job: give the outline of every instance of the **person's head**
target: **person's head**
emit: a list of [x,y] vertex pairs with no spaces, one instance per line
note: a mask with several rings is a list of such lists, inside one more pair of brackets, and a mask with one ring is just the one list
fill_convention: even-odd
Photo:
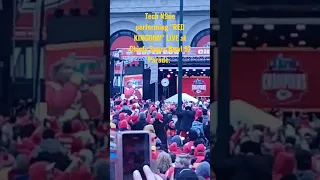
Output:
[[203,162],[201,163],[197,166],[196,171],[197,176],[200,176],[206,179],[209,178],[210,178],[210,164],[207,162]]
[[198,139],[194,141],[194,147],[197,147],[197,145],[202,144],[204,145],[205,143],[203,139]]
[[53,78],[58,81],[62,83],[64,83],[70,80],[70,78],[74,72],[75,66],[75,57],[68,57],[70,58],[63,59],[56,64],[53,68]]
[[151,117],[154,118],[156,117],[157,113],[156,111],[153,111]]
[[208,115],[208,113],[206,109],[204,109],[202,110],[203,114],[204,115]]
[[123,106],[127,106],[127,102],[123,102]]
[[194,141],[198,139],[198,134],[196,130],[194,129],[190,129],[189,134],[188,132],[188,137],[190,141]]
[[47,129],[43,131],[42,136],[43,140],[48,139],[54,139],[55,137],[55,132],[51,129]]
[[172,163],[172,162],[171,158],[169,154],[165,152],[161,152],[157,158],[156,163],[157,161],[157,169],[161,172],[159,173],[164,173],[171,167]]
[[139,120],[146,120],[146,114],[144,112],[140,112],[139,115]]
[[175,175],[175,180],[199,180],[199,179],[195,172],[192,170],[188,168],[184,168],[186,169],[183,169]]
[[181,154],[177,156],[175,160],[175,167],[178,168],[189,168],[190,164],[190,157],[186,154]]

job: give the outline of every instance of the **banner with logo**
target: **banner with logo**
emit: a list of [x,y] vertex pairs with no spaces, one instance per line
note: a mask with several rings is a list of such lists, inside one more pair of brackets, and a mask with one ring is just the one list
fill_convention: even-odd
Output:
[[317,98],[319,95],[320,89],[320,85],[319,81],[320,77],[319,68],[320,64],[317,59],[320,55],[320,52],[316,51],[306,51],[298,50],[284,51],[278,50],[280,51],[234,51],[232,54],[231,77],[231,94],[233,99],[242,99],[260,108],[320,108],[320,102]]
[[182,93],[185,93],[195,97],[210,97],[210,77],[198,76],[193,76],[191,77],[183,77],[182,80]]
[[[58,93],[61,91],[60,95],[61,100],[71,99],[69,97],[74,97],[73,102],[67,102],[71,105],[67,106],[61,102],[61,107],[56,105],[52,105],[48,102],[48,112],[58,112],[64,111],[69,112],[70,109],[76,110],[80,112],[81,109],[85,108],[83,98],[88,93],[93,95],[91,99],[92,106],[97,105],[103,110],[104,100],[105,64],[103,42],[101,41],[97,41],[93,42],[72,43],[53,45],[47,45],[45,51],[45,69],[46,93]],[[74,92],[73,86],[66,86],[70,82],[75,85],[74,80],[81,79],[81,84],[76,84],[77,90],[76,95],[73,94]],[[51,109],[53,108],[62,108],[60,109]],[[68,87],[69,89],[64,89]]]
[[[34,22],[33,17],[34,19],[34,14],[36,7],[36,1],[26,0],[17,0],[18,4],[17,5],[17,11],[19,11],[19,13],[16,20],[14,38],[16,40],[33,40],[34,36],[33,32]],[[53,16],[54,14],[55,9],[59,8],[64,10],[64,14],[69,14],[70,10],[70,9],[75,7],[75,4],[81,10],[81,14],[88,14],[88,10],[93,7],[92,6],[92,1],[90,0],[80,0],[82,1],[74,0],[46,0],[44,1],[45,5],[44,20],[44,26],[43,30],[44,38],[46,38],[46,27],[47,21],[49,16]]]

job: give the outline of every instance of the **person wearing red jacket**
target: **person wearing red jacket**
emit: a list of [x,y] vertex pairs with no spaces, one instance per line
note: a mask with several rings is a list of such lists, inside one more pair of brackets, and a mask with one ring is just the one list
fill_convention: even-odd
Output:
[[51,80],[46,82],[46,91],[45,96],[48,108],[48,116],[60,117],[67,116],[65,120],[69,120],[81,116],[85,116],[82,114],[87,114],[88,118],[93,118],[99,116],[101,112],[100,102],[97,97],[90,89],[86,81],[86,77],[82,74],[75,71],[75,67],[76,63],[74,58],[66,58],[68,59],[63,59],[55,64],[52,69]]

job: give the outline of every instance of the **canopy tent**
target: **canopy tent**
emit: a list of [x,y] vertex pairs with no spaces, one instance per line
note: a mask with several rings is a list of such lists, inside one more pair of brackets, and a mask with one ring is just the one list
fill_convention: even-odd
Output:
[[[273,128],[277,128],[281,126],[283,122],[279,119],[248,103],[244,101],[240,100],[232,100],[230,103],[230,123],[234,126],[240,121],[247,124],[247,125],[251,126],[255,124],[259,124],[267,126],[273,129]],[[211,132],[216,132],[217,122],[217,102],[214,102],[214,103],[210,105],[211,120]]]
[[[185,93],[182,93],[182,101],[185,102],[194,102],[194,103],[198,102],[198,100],[192,96],[189,95]],[[176,94],[171,97],[165,100],[165,102],[179,103],[178,102],[178,94]]]

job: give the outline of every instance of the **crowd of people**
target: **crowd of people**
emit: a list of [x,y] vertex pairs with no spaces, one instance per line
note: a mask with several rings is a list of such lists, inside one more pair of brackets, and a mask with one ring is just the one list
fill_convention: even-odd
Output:
[[[133,100],[124,100],[119,97],[112,99],[111,106],[111,131],[125,131],[144,130],[150,132],[152,139],[150,146],[152,166],[151,165],[152,172],[157,174],[157,178],[165,180],[170,179],[182,180],[187,179],[193,180],[203,179],[208,180],[210,177],[210,119],[209,100],[205,99],[201,99],[196,103],[184,102],[180,111],[177,107],[177,104],[171,102],[159,101],[156,102],[132,99]],[[135,180],[142,179],[139,172],[132,172]],[[151,172],[148,167],[144,167],[145,173]]]
[[6,116],[0,116],[1,137],[0,143],[1,147],[0,158],[0,179],[7,180],[69,180],[73,179],[86,180],[103,180],[109,178],[109,170],[108,131],[109,121],[104,121],[101,119],[65,119],[61,121],[57,118],[49,116],[43,119],[39,119],[35,113],[35,107],[34,102],[22,99],[13,106],[12,114],[10,117]]
[[212,162],[212,167],[217,179],[232,180],[244,179],[249,180],[316,180],[320,179],[320,156],[319,152],[320,148],[320,122],[315,114],[300,112],[294,112],[288,116],[278,110],[271,110],[269,113],[283,121],[282,126],[277,128],[272,128],[259,124],[248,125],[240,122],[231,128],[230,135],[230,140],[229,144],[230,152],[228,157],[218,160]]

